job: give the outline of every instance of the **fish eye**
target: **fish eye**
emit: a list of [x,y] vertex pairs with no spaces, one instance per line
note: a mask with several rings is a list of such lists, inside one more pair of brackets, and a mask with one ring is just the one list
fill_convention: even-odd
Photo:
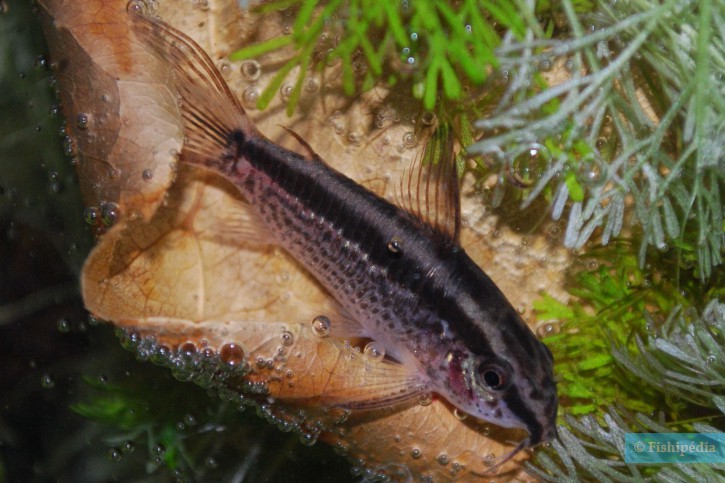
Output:
[[484,361],[478,366],[477,373],[477,378],[479,383],[486,388],[499,391],[505,389],[508,385],[509,382],[508,373],[501,365],[492,363],[489,361]]

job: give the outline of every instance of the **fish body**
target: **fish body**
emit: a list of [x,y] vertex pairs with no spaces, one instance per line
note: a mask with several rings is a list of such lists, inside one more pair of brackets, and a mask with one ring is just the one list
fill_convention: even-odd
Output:
[[159,21],[140,17],[134,19],[135,31],[173,64],[185,123],[185,144],[181,160],[217,172],[234,183],[276,242],[298,260],[334,298],[348,317],[359,323],[359,334],[376,341],[395,362],[404,365],[415,375],[415,383],[405,382],[393,393],[378,396],[371,388],[371,398],[349,402],[351,408],[382,407],[432,390],[464,412],[500,426],[526,429],[530,435],[518,448],[532,446],[555,436],[557,397],[550,351],[529,329],[499,289],[459,245],[453,234],[417,214],[391,203],[327,165],[315,154],[302,155],[288,150],[268,140],[256,130],[206,54],[190,38]]

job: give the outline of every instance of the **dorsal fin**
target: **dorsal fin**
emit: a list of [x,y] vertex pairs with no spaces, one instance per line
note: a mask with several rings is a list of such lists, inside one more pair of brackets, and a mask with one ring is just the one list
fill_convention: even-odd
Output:
[[458,173],[454,148],[454,133],[448,125],[441,123],[430,137],[423,152],[414,162],[406,177],[401,178],[401,206],[439,233],[457,242],[459,238],[460,228],[460,198]]
[[279,126],[284,129],[287,133],[294,137],[302,147],[306,150],[308,155],[308,159],[313,160],[317,160],[321,161],[320,157],[313,149],[298,133],[291,129],[285,126],[281,125]]
[[130,13],[132,29],[138,38],[151,47],[152,51],[173,69],[176,90],[181,98],[181,111],[184,124],[184,142],[182,154],[182,161],[212,169],[222,155],[229,150],[233,136],[246,140],[260,135],[237,99],[232,93],[213,62],[200,46],[194,42],[191,38],[158,19],[147,16],[139,12]]

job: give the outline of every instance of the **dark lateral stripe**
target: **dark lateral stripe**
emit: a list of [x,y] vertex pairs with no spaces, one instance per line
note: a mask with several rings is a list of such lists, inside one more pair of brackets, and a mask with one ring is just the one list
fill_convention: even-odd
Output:
[[391,261],[386,248],[387,242],[394,234],[417,246],[407,252],[410,255],[432,250],[420,246],[421,238],[413,225],[412,220],[402,214],[401,210],[340,173],[317,161],[312,161],[263,139],[256,139],[244,144],[244,155],[255,167],[269,176],[282,189],[295,197],[317,216],[322,216],[343,232],[344,237],[353,242],[359,242],[363,234],[368,236],[368,246],[361,246],[368,254],[373,262],[386,266]]
[[[486,336],[488,321],[479,319],[498,313],[506,313],[506,308],[513,310],[495,285],[453,240],[443,239],[443,235],[428,229],[411,215],[321,162],[307,159],[296,153],[287,150],[265,139],[253,139],[241,148],[244,156],[257,169],[269,176],[283,190],[296,198],[317,216],[321,216],[342,232],[344,238],[359,245],[360,249],[366,252],[371,263],[387,268],[391,281],[419,293],[421,300],[430,302],[429,309],[435,309],[441,318],[452,322],[450,330],[475,352],[492,354],[492,344]],[[458,303],[460,291],[467,291],[469,297],[485,300],[483,304],[478,303],[467,310]],[[401,238],[403,245],[400,256],[394,256],[387,248],[388,241],[394,236]],[[433,267],[437,268],[433,279],[426,279],[425,272]],[[479,313],[481,305],[490,307],[486,314]]]

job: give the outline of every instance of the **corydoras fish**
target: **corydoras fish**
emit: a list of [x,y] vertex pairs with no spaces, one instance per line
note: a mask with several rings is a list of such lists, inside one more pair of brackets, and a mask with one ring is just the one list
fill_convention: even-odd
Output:
[[133,31],[173,66],[185,129],[181,161],[211,170],[233,182],[272,238],[306,268],[340,305],[342,317],[332,319],[332,334],[341,337],[367,337],[383,348],[391,363],[404,365],[412,375],[396,384],[367,388],[366,394],[340,404],[348,408],[365,409],[388,406],[433,391],[465,413],[503,427],[527,429],[529,436],[516,449],[531,447],[556,435],[557,396],[550,351],[531,331],[498,288],[458,245],[459,198],[454,169],[448,173],[457,189],[435,189],[430,198],[445,212],[434,220],[426,214],[394,205],[330,167],[309,149],[305,156],[279,146],[259,133],[207,55],[189,37],[158,20],[133,13]]

